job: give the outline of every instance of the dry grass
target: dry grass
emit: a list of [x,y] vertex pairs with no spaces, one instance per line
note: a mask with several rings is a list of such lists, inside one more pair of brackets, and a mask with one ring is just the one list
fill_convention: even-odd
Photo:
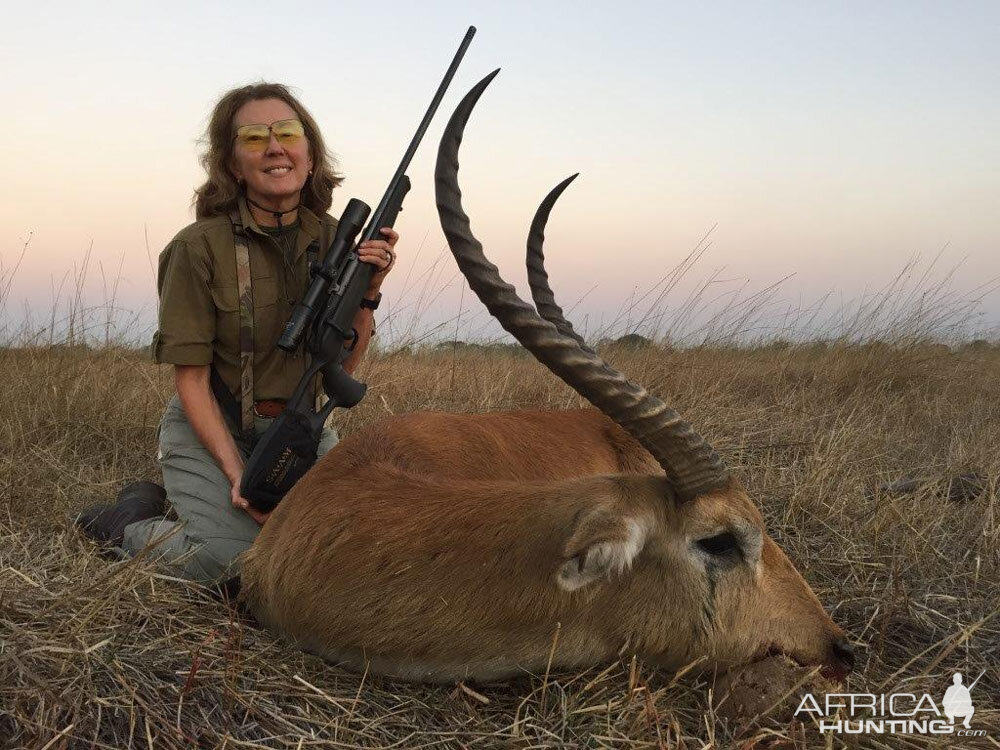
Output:
[[[786,738],[788,747],[824,747],[826,742],[810,727],[769,724],[766,717],[749,726],[728,726],[714,716],[704,677],[662,672],[628,660],[586,673],[529,676],[504,686],[447,688],[405,685],[349,673],[286,645],[195,585],[168,579],[141,559],[109,564],[70,528],[69,515],[88,504],[109,499],[127,481],[158,478],[154,430],[171,388],[170,373],[123,349],[48,348],[0,349],[0,744],[13,747],[302,747],[764,747]],[[837,619],[863,647],[848,689],[942,693],[955,669],[973,676],[990,667],[974,692],[977,708],[973,726],[990,732],[983,746],[1000,743],[1000,616],[1000,539],[996,479],[1000,474],[1000,352],[985,346],[950,352],[929,346],[870,346],[608,353],[622,369],[681,409],[719,449],[763,507],[770,529]],[[579,405],[579,398],[529,358],[479,352],[373,355],[363,368],[371,389],[363,404],[341,418],[342,433],[353,432],[389,413],[429,409],[464,411]],[[913,473],[942,478],[971,469],[994,478],[983,496],[960,505],[940,498],[931,485],[914,496],[867,496],[872,483]],[[853,747],[925,747],[926,739],[863,737]]]

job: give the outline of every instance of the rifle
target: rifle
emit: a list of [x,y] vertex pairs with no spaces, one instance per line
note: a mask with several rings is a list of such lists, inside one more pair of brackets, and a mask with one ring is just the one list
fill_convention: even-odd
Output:
[[968,686],[968,691],[971,693],[972,690],[980,680],[985,673],[986,669],[984,669],[972,684]]
[[[411,184],[405,173],[476,31],[475,27],[470,26],[441,82],[384,195],[374,212],[362,201],[352,197],[340,218],[334,238],[322,263],[314,263],[310,269],[312,280],[306,293],[296,305],[276,345],[284,351],[293,352],[305,341],[312,360],[279,416],[258,441],[249,458],[242,477],[240,492],[258,511],[269,512],[313,464],[323,425],[334,407],[351,408],[363,398],[367,386],[351,377],[341,366],[358,340],[351,325],[374,272],[373,265],[359,261],[358,247],[362,242],[381,237],[380,228],[393,226]],[[317,412],[311,403],[312,388],[316,374],[321,373],[323,388],[330,400]]]

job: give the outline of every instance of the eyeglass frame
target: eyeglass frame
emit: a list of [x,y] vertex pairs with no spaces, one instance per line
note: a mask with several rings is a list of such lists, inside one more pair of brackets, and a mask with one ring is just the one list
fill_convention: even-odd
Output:
[[232,141],[235,143],[240,136],[240,132],[243,128],[266,126],[268,131],[268,144],[272,134],[280,144],[280,139],[274,132],[273,128],[277,123],[296,122],[302,127],[302,133],[299,137],[306,137],[305,124],[297,117],[292,118],[284,118],[265,125],[264,123],[251,123],[239,126],[235,130]]

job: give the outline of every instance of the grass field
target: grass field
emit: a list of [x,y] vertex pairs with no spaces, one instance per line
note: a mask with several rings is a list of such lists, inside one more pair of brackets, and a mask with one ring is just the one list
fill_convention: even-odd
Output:
[[[90,503],[108,501],[126,481],[159,478],[155,457],[155,427],[172,387],[171,373],[124,349],[71,347],[0,350],[0,745],[7,747],[277,747],[801,747],[1000,747],[1000,522],[997,494],[1000,459],[1000,350],[986,346],[867,346],[774,346],[745,351],[733,349],[607,351],[609,360],[674,406],[714,444],[762,507],[771,534],[787,552],[837,621],[858,645],[859,663],[845,689],[855,692],[927,692],[939,700],[956,670],[972,678],[987,669],[974,691],[974,728],[987,730],[987,738],[928,740],[920,736],[824,738],[809,726],[774,722],[769,716],[735,727],[716,716],[704,676],[661,672],[627,658],[582,674],[530,675],[502,686],[429,687],[398,684],[351,673],[294,649],[196,586],[165,577],[144,560],[108,563],[70,527],[69,516]],[[371,388],[363,403],[337,420],[344,435],[391,414],[432,409],[462,412],[581,405],[580,398],[531,359],[508,353],[465,350],[371,355],[360,372]],[[973,470],[988,478],[986,490],[974,499],[953,502],[939,492],[947,477]],[[906,475],[930,480],[914,494],[890,497],[873,486]]]

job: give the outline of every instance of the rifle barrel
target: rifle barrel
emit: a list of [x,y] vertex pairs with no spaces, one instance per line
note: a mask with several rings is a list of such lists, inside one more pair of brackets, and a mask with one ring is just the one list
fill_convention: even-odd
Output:
[[971,691],[979,681],[985,673],[987,669],[983,669],[979,676],[976,679],[968,688],[968,689],[971,694]]
[[442,80],[401,161],[382,199],[372,214],[371,219],[359,242],[363,242],[374,238],[381,239],[380,231],[382,217],[390,200],[398,184],[409,165],[462,59],[471,42],[476,30],[475,26],[470,26]]

